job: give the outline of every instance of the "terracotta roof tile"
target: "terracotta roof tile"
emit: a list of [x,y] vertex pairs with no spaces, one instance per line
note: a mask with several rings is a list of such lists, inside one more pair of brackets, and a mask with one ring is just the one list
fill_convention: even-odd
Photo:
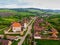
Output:
[[14,27],[21,27],[21,23],[15,22],[11,25]]

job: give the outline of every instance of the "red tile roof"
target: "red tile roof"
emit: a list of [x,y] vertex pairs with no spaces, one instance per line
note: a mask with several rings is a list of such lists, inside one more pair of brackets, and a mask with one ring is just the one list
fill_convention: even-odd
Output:
[[21,23],[17,22],[15,22],[11,25],[14,27],[21,27]]

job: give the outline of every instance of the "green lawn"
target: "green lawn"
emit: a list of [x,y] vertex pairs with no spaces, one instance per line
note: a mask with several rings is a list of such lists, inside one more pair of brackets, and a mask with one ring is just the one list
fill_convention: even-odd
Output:
[[34,40],[37,42],[36,45],[60,45],[60,40]]
[[4,30],[7,30],[5,29],[9,27],[5,27],[5,28],[0,29],[0,34],[4,34]]
[[20,40],[16,41],[14,41],[13,40],[12,45],[18,45],[18,43]]

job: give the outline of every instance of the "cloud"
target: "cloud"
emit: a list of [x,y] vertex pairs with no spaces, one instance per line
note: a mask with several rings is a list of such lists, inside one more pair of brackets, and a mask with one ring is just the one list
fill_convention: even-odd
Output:
[[0,8],[29,8],[27,7],[37,8],[50,9],[60,9],[59,3],[60,5],[60,0],[0,0]]
[[13,5],[8,5],[0,6],[0,8],[28,8],[33,6],[31,6],[27,5],[29,6],[25,5],[23,6],[22,4],[21,6],[16,4],[11,4]]

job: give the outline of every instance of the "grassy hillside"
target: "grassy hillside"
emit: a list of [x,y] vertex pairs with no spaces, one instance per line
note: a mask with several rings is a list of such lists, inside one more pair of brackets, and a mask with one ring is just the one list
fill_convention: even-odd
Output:
[[14,10],[6,9],[1,9],[0,12],[0,29],[5,28],[5,27],[10,25],[12,22],[16,21],[20,21],[24,18],[28,18],[28,20],[30,16],[34,16],[37,15],[29,12],[21,12],[23,11],[19,12]]

